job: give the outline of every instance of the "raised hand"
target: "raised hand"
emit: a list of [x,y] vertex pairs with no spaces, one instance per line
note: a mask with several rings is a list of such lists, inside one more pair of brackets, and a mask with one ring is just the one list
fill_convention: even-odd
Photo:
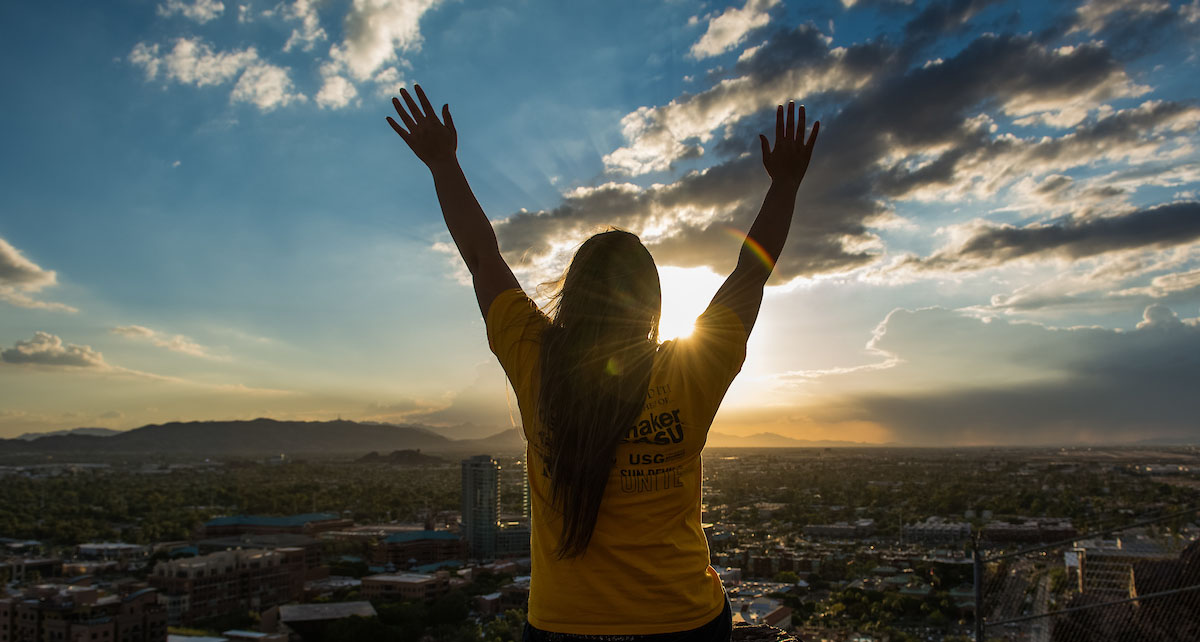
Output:
[[766,136],[760,134],[764,166],[773,181],[790,183],[798,187],[803,178],[808,167],[819,130],[819,121],[814,122],[811,133],[807,142],[803,141],[806,124],[806,115],[804,106],[799,106],[798,123],[795,114],[795,102],[788,102],[785,122],[784,106],[777,106],[777,115],[774,150],[771,149]]
[[404,101],[403,105],[397,97],[392,99],[393,105],[404,126],[399,125],[392,117],[387,117],[387,121],[396,132],[406,143],[419,159],[432,169],[435,165],[456,162],[457,135],[448,106],[444,105],[442,109],[443,122],[438,119],[435,111],[419,84],[413,86],[420,102],[420,106],[404,88],[399,89]]

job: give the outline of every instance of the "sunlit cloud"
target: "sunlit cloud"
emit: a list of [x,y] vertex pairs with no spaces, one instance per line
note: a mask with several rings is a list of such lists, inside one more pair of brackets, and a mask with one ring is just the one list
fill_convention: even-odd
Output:
[[23,254],[4,239],[0,237],[0,300],[18,307],[66,312],[77,312],[76,308],[65,304],[40,300],[32,296],[45,288],[57,285],[57,276],[55,271],[42,268],[22,255]]
[[182,335],[170,335],[141,325],[128,325],[111,328],[111,333],[133,339],[146,341],[154,345],[175,352],[197,357],[210,358],[216,358],[207,348]]
[[763,27],[770,21],[768,10],[779,4],[780,0],[747,0],[742,8],[730,7],[721,13],[712,15],[708,20],[707,29],[701,38],[689,49],[689,55],[694,58],[701,59],[718,55],[736,46],[745,40],[748,34],[755,29]]
[[295,90],[287,68],[280,67],[261,60],[255,47],[220,52],[198,38],[177,38],[171,50],[165,51],[159,44],[137,43],[129,55],[129,62],[144,69],[147,81],[158,79],[161,69],[165,80],[198,87],[224,84],[238,76],[230,95],[231,103],[248,102],[265,112],[296,102],[304,102],[306,97]]

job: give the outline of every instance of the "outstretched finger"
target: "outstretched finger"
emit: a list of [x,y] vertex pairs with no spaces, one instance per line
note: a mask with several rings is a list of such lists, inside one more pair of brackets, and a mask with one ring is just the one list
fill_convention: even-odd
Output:
[[414,121],[419,122],[424,120],[424,116],[417,104],[409,93],[404,88],[400,88],[400,93],[408,107]]
[[770,148],[768,140],[765,135],[760,134],[759,137],[761,145],[764,160],[769,156],[770,152]]
[[809,139],[806,145],[806,154],[811,155],[819,132],[820,122],[815,121]]
[[804,134],[806,130],[806,110],[804,105],[798,106],[798,110],[795,134],[796,146],[799,147],[804,145]]
[[795,121],[794,117],[795,105],[793,101],[789,101],[787,107],[787,117],[785,131],[785,137],[790,140],[795,140]]
[[456,134],[456,130],[453,121],[452,117],[449,110],[448,104],[444,104],[442,110],[442,114],[444,123],[452,132]]
[[397,113],[406,127],[411,131],[415,128],[415,124],[412,118],[409,116],[404,107],[397,98],[393,97],[392,100],[393,105]]
[[386,120],[400,137],[407,143],[411,144],[409,139],[409,135],[392,117],[387,117]]
[[418,84],[413,85],[424,111],[424,114],[429,118],[436,121],[437,120],[436,111],[431,104],[420,85]]
[[784,138],[784,107],[780,104],[777,108],[777,115],[775,131],[775,140],[776,146],[777,148]]

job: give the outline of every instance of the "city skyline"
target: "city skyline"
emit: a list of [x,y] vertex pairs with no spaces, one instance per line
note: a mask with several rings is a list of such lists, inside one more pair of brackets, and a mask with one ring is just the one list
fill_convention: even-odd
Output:
[[519,423],[514,400],[491,354],[459,259],[445,233],[428,175],[385,124],[390,94],[417,81],[456,114],[460,158],[526,291],[558,276],[571,250],[598,225],[615,224],[642,235],[664,278],[664,335],[684,334],[732,266],[739,242],[766,189],[755,134],[770,130],[776,102],[802,102],[823,127],[789,241],[749,345],[746,363],[713,426],[714,432],[917,445],[1108,443],[1197,438],[1195,389],[1200,382],[1200,114],[1195,87],[1200,3],[1179,1],[1038,3],[736,0],[729,2],[612,3],[567,9],[553,2],[500,3],[160,0],[56,7],[17,2],[0,8],[0,74],[13,96],[0,128],[7,143],[0,168],[0,437],[86,426],[126,429],[171,421],[274,418],[420,423],[454,437],[482,437]]

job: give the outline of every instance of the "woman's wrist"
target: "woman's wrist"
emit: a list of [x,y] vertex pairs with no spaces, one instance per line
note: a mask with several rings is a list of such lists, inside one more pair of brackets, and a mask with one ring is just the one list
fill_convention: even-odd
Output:
[[429,162],[427,165],[431,172],[436,175],[448,172],[455,172],[460,170],[456,155],[446,159],[441,159]]

